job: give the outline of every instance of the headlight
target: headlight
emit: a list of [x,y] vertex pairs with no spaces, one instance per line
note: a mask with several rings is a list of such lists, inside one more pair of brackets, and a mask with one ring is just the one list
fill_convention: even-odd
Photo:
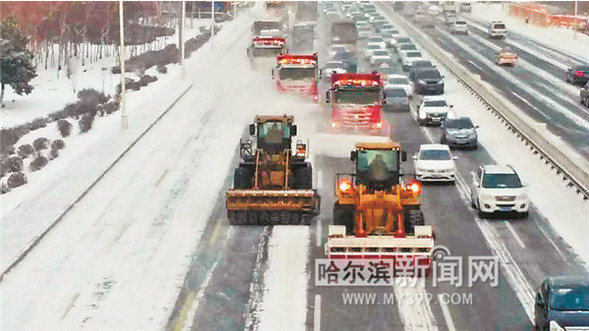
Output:
[[445,81],[441,80],[437,82],[438,85],[442,85],[445,83],[443,82]]
[[562,327],[558,325],[558,323],[553,320],[551,320],[549,326],[549,330],[552,331],[564,331],[566,330]]
[[454,118],[455,116],[453,112],[448,112],[447,115],[448,118]]
[[426,171],[426,169],[420,168],[416,168],[417,173],[418,172],[422,172]]
[[517,200],[527,200],[528,198],[528,196],[526,192],[522,193],[517,196]]
[[426,118],[426,113],[422,111],[420,111],[419,114],[419,118],[424,119]]
[[477,137],[477,132],[473,130],[473,131],[474,132],[470,133],[470,137]]
[[418,83],[424,85],[428,84],[423,80],[418,80]]

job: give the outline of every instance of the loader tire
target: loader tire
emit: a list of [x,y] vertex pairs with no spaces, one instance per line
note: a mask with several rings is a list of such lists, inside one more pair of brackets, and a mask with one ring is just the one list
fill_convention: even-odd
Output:
[[306,163],[294,169],[294,183],[295,189],[312,189],[313,184],[312,181],[312,168],[311,164]]
[[413,209],[405,212],[405,220],[404,224],[407,235],[413,235],[415,226],[418,226],[425,225],[424,218],[422,211],[418,209]]
[[252,175],[250,169],[241,166],[235,169],[234,178],[234,188],[237,189],[248,189],[252,187]]
[[355,208],[351,205],[342,205],[335,203],[333,211],[333,225],[344,225],[346,228],[346,234],[351,236],[354,232]]

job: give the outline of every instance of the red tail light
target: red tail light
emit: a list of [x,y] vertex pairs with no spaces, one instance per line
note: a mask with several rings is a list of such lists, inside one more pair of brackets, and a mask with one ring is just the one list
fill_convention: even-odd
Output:
[[575,71],[574,74],[576,77],[580,77],[579,78],[584,76],[584,72],[582,71]]

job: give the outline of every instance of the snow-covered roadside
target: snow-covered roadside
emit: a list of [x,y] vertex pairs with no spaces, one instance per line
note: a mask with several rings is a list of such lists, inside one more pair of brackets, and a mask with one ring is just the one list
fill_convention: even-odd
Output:
[[[29,184],[2,196],[2,228],[1,239],[2,273],[12,264],[56,218],[66,210],[94,181],[102,173],[186,90],[190,83],[180,79],[180,68],[174,68],[160,83],[171,89],[166,93],[158,93],[160,86],[149,86],[133,94],[129,94],[128,101],[129,131],[120,131],[120,116],[108,116],[95,123],[95,128],[86,134],[74,136],[67,140],[67,147],[58,159],[49,163],[42,171],[30,173]],[[57,131],[53,124],[45,129]]]
[[508,30],[522,35],[529,39],[533,40],[537,43],[547,45],[551,47],[573,55],[586,63],[589,62],[589,54],[587,50],[589,43],[589,36],[581,33],[577,33],[577,39],[574,38],[574,32],[572,29],[552,27],[542,27],[531,24],[526,24],[523,18],[509,15],[509,3],[485,3],[477,2],[472,4],[472,13],[469,15],[489,23],[493,20],[501,20],[505,22]]
[[[29,122],[35,119],[44,117],[51,113],[61,110],[68,104],[78,101],[77,93],[81,90],[91,88],[108,95],[115,95],[116,87],[120,82],[120,75],[112,73],[111,69],[116,63],[115,53],[94,62],[90,62],[87,58],[85,65],[81,66],[81,59],[71,58],[71,65],[72,73],[69,79],[66,74],[66,70],[61,70],[58,75],[57,68],[44,69],[40,64],[37,68],[37,76],[30,82],[34,88],[31,94],[17,95],[10,86],[6,87],[4,101],[5,107],[0,110],[1,118],[0,128],[9,128]],[[207,24],[207,20],[196,20],[193,28],[186,28],[186,40],[199,34],[198,27]],[[177,44],[178,38],[177,31],[174,35],[165,38],[165,44]],[[148,73],[161,79],[164,77],[153,70]],[[130,48],[134,46],[127,46],[126,58],[131,58]],[[128,73],[128,77],[136,79],[140,76],[132,73]]]
[[275,226],[269,243],[268,254],[268,269],[264,275],[264,296],[260,310],[260,317],[258,330],[262,331],[271,330],[305,330],[307,299],[307,288],[309,273],[307,269],[307,259],[309,248],[310,228],[306,226]]
[[[295,97],[276,93],[268,71],[256,72],[251,70],[244,51],[249,42],[250,17],[239,17],[234,27],[227,24],[211,45],[206,45],[188,61],[187,76],[195,85],[178,104],[131,151],[129,155],[106,176],[39,245],[18,267],[6,275],[0,286],[3,296],[3,329],[115,330],[151,330],[164,328],[191,260],[191,256],[209,219],[217,194],[231,170],[236,145],[244,129],[257,114],[293,114],[297,120],[300,138],[309,137],[312,127],[299,122],[312,123],[317,106]],[[306,308],[306,299],[300,308]]]

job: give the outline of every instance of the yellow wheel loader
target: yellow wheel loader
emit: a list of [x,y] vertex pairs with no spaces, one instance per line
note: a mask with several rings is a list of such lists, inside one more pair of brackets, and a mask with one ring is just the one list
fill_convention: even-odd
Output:
[[329,259],[366,259],[387,260],[397,267],[399,263],[410,261],[427,273],[429,272],[434,245],[434,236],[432,226],[424,224],[424,219],[420,207],[420,199],[421,188],[418,182],[402,183],[400,163],[406,160],[406,154],[397,143],[391,141],[382,143],[358,143],[350,158],[355,164],[355,174],[337,174],[335,192],[336,200],[333,211],[333,225],[329,225],[325,253]]
[[307,150],[307,145],[300,140],[296,142],[294,151],[292,147],[292,139],[297,133],[297,126],[293,124],[294,116],[257,116],[249,128],[250,135],[255,137],[255,148],[252,141],[240,142],[240,155],[242,159],[234,174],[234,188],[227,191],[226,198],[226,207],[230,224],[235,225],[292,225],[296,224],[309,225],[314,215],[318,214],[320,201],[317,191],[312,186],[312,166],[306,159],[308,155]]

